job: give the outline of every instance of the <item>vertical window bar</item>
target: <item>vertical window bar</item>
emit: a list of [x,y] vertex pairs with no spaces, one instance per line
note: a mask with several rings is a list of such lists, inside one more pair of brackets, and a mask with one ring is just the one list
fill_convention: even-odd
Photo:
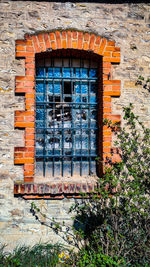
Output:
[[[72,142],[71,155],[71,176],[73,176],[73,157],[74,151],[73,153],[74,149],[74,142],[73,138],[74,140],[73,135],[74,128],[73,115],[73,105],[69,106],[71,107],[71,138]],[[71,69],[71,102],[73,102],[73,79],[72,81],[73,75],[73,69],[72,62],[72,58],[70,58],[69,61],[69,66]]]
[[[91,173],[91,107],[92,106],[88,105],[89,122],[89,130],[90,128],[89,133],[89,176]],[[89,79],[89,84],[88,91],[89,89],[88,94],[88,103],[90,103],[91,86],[91,82]],[[89,71],[90,73],[91,61],[91,57],[89,61],[88,78],[89,77],[90,79]]]
[[[43,175],[45,178],[45,166],[46,162],[45,164],[46,159],[45,154],[46,156],[46,127],[47,123],[46,116],[46,103],[44,103],[44,137],[43,152],[44,156],[43,163]],[[44,95],[44,102],[46,102],[46,76],[45,61],[45,57],[44,60],[44,93],[43,91]]]
[[[83,141],[82,134],[82,105],[81,103],[80,106],[80,130],[81,136],[80,134],[81,138],[81,153],[80,168],[80,176],[82,176],[82,154],[83,156],[82,151],[82,139]],[[80,57],[80,100],[82,104],[82,61],[82,60]]]
[[[52,111],[52,117],[53,121],[52,123],[53,133],[52,135],[53,139],[52,137],[53,142],[52,147],[53,145],[53,155],[55,155],[55,109],[56,105],[54,99],[55,94],[54,93],[54,85],[55,87],[54,80],[54,59],[52,62],[52,70],[53,76],[52,74],[53,78],[52,76],[53,91],[51,92],[53,92],[53,96],[52,97],[53,101],[52,108],[53,106]],[[54,178],[55,172],[55,157],[53,157],[52,164],[52,174]]]
[[64,79],[63,75],[64,71],[64,61],[62,58],[62,176],[64,176]]

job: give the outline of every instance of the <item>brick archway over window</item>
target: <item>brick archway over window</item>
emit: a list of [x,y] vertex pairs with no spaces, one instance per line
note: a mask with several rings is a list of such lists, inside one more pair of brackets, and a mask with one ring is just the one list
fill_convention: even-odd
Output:
[[[88,192],[93,190],[93,185],[87,184],[75,184],[63,184],[54,185],[44,184],[34,184],[34,159],[35,147],[34,149],[35,141],[35,99],[35,57],[36,53],[49,52],[60,49],[72,49],[85,51],[96,54],[102,57],[102,70],[103,68],[101,92],[103,107],[103,119],[107,118],[113,121],[120,121],[120,115],[113,115],[111,109],[111,97],[116,96],[114,97],[120,96],[120,80],[111,80],[111,65],[120,63],[120,48],[115,46],[115,41],[109,41],[93,34],[67,30],[69,31],[58,31],[47,33],[42,33],[35,35],[25,35],[25,40],[16,40],[16,58],[20,59],[24,58],[25,62],[25,76],[16,76],[16,86],[15,91],[17,94],[21,93],[25,94],[25,111],[15,111],[15,128],[25,129],[25,147],[15,147],[15,156],[14,163],[24,165],[24,181],[21,183],[15,183],[15,188],[14,192],[16,195],[21,194],[25,195],[26,198],[33,195],[41,195],[46,194],[46,197],[57,194],[60,195],[63,193],[71,193]],[[111,148],[112,133],[105,125],[103,128],[103,140],[102,144],[103,158],[109,157]]]

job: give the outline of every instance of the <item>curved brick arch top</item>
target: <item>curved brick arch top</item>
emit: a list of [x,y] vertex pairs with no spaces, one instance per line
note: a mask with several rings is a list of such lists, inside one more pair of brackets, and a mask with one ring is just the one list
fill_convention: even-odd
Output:
[[[58,31],[47,33],[42,33],[35,35],[25,35],[25,40],[16,40],[16,58],[20,59],[24,58],[25,62],[25,76],[16,76],[16,84],[15,93],[25,93],[25,111],[15,111],[15,128],[25,129],[25,147],[15,147],[15,158],[14,160],[15,164],[22,164],[24,167],[24,181],[21,183],[15,183],[15,194],[44,194],[46,189],[39,189],[39,185],[34,185],[34,155],[35,111],[35,57],[36,53],[49,52],[60,49],[71,49],[90,52],[102,56],[102,60],[103,78],[101,90],[103,107],[100,108],[103,110],[103,118],[107,118],[116,121],[120,120],[120,115],[112,115],[111,108],[111,96],[120,96],[120,80],[111,80],[111,64],[116,64],[120,63],[120,48],[115,46],[115,41],[109,41],[93,34],[67,30],[69,31]],[[111,146],[111,132],[105,125],[103,128],[103,142],[102,144],[103,158],[110,156]],[[46,191],[46,194],[71,193],[82,191],[88,191],[87,185],[84,184],[82,189],[82,185],[77,190],[76,184],[73,190],[68,186],[61,185],[59,189],[54,185],[52,185],[55,189],[50,191]]]

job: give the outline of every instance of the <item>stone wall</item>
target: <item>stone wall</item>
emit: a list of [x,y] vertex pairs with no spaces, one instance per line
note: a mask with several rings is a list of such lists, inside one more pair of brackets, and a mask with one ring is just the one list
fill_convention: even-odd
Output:
[[[121,80],[121,96],[118,98],[113,97],[112,114],[122,114],[122,107],[131,102],[134,103],[136,115],[137,113],[148,128],[150,125],[150,93],[141,87],[135,86],[135,82],[139,74],[148,77],[150,70],[150,4],[110,4],[79,2],[73,3],[26,1],[9,1],[1,0],[0,5],[0,104],[0,203],[0,242],[9,244],[10,249],[19,244],[33,244],[39,241],[56,241],[58,237],[48,228],[40,225],[30,213],[30,206],[31,200],[26,200],[14,197],[14,181],[23,181],[23,170],[22,166],[14,166],[14,147],[19,146],[24,146],[24,134],[23,130],[14,129],[14,110],[24,110],[24,96],[19,96],[15,95],[15,76],[24,76],[24,60],[15,58],[15,41],[18,39],[24,39],[24,34],[35,34],[39,32],[49,32],[58,29],[69,29],[93,33],[109,40],[116,40],[116,46],[121,47],[121,63],[113,68],[112,75],[114,80]],[[36,200],[37,205],[53,217],[70,222],[67,212],[68,208],[75,200],[65,198],[62,200]]]

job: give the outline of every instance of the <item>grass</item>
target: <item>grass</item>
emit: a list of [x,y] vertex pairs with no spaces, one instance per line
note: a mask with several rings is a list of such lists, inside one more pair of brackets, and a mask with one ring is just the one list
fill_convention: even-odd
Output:
[[4,252],[5,246],[1,246],[0,251],[0,267],[55,267],[59,261],[59,255],[63,249],[64,252],[64,247],[60,245],[56,244],[57,245],[45,244],[37,244],[36,246],[30,247],[26,246],[18,247],[11,253]]

